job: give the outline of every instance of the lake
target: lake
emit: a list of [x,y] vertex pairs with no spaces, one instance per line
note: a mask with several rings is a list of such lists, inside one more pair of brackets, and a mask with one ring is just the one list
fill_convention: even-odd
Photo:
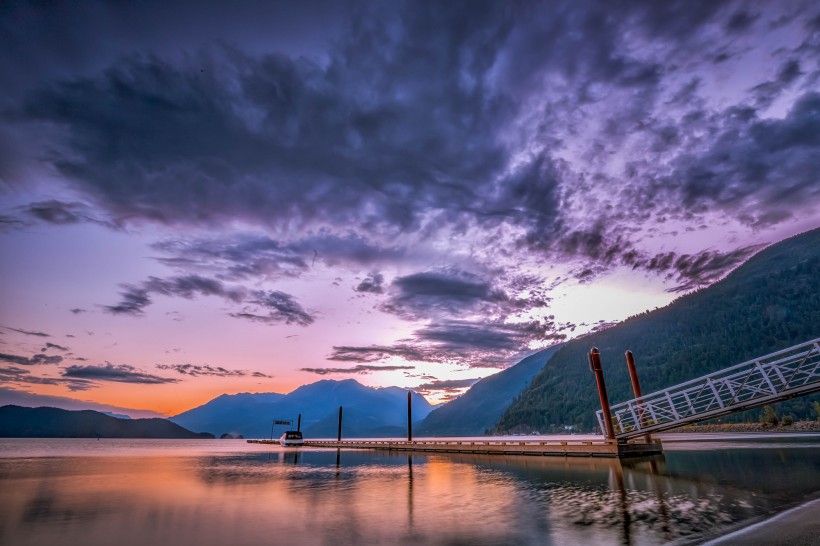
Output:
[[284,544],[333,545],[429,544],[433,545],[590,544],[640,544],[697,543],[801,503],[820,493],[820,435],[777,436],[665,435],[665,454],[662,458],[619,461],[610,459],[389,453],[357,450],[288,449],[236,440],[166,440],[0,439],[0,545],[117,545],[184,546]]

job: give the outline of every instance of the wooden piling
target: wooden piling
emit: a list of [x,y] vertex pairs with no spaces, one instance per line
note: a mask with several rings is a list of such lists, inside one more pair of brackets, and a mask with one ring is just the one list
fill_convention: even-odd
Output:
[[408,426],[408,442],[412,441],[412,391],[408,391],[407,396],[407,404]]
[[[634,358],[632,351],[628,350],[625,353],[628,369],[632,385],[634,397],[636,398],[638,404],[642,403],[641,399],[642,395],[641,388]],[[644,414],[644,409],[639,409],[639,422],[643,428],[647,425]],[[651,443],[651,435],[646,433],[645,438],[646,443]]]
[[595,374],[603,414],[604,424],[606,431],[606,437],[611,440],[615,439],[615,435],[612,420],[610,408],[602,367],[599,348],[593,347],[589,353],[589,361],[590,367]]

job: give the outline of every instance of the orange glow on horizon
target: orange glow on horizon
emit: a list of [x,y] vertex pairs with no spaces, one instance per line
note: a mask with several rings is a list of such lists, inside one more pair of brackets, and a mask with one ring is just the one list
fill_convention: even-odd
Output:
[[300,386],[295,384],[285,384],[272,381],[263,385],[250,377],[248,381],[234,380],[229,381],[219,378],[199,378],[199,381],[191,382],[182,389],[179,384],[151,385],[136,385],[128,383],[109,383],[103,388],[80,392],[70,392],[63,388],[45,385],[32,385],[27,391],[35,394],[68,398],[80,401],[92,402],[134,410],[149,410],[170,417],[202,405],[223,394],[252,393],[267,393],[276,392],[285,394]]

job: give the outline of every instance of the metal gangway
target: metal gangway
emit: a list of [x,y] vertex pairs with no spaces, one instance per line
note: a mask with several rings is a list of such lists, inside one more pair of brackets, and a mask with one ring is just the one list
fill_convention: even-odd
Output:
[[[797,396],[820,391],[820,338],[758,358],[655,392],[610,407],[615,438],[623,440],[769,404]],[[598,410],[597,417],[601,430],[607,434],[602,410]]]

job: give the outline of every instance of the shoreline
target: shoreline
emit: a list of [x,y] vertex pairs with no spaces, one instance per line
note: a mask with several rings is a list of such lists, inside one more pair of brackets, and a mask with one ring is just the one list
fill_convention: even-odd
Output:
[[729,546],[758,545],[775,546],[779,545],[790,546],[808,546],[820,544],[820,498],[814,498],[803,503],[785,510],[765,519],[755,520],[740,528],[731,530],[727,534],[702,542],[702,546]]
[[789,425],[771,425],[759,423],[740,423],[718,424],[688,425],[668,430],[657,434],[672,433],[785,433],[798,433],[803,432],[816,433],[820,433],[820,421],[799,421]]

